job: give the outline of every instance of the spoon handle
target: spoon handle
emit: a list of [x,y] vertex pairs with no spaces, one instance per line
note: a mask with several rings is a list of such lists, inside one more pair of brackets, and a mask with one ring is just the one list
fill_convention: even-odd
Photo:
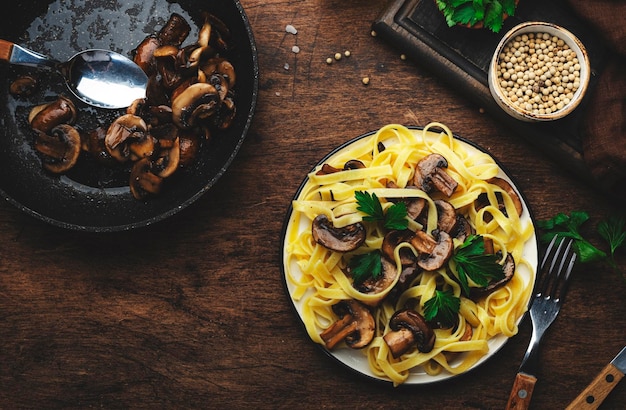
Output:
[[58,62],[49,58],[46,56],[27,49],[12,42],[0,39],[0,60],[10,62],[8,63],[19,65],[34,67],[41,67],[53,69],[56,69]]

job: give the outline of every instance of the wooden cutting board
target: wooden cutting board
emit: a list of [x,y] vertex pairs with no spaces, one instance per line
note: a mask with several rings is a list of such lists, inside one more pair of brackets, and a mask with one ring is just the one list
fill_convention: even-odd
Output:
[[528,123],[511,118],[493,100],[488,87],[488,66],[499,41],[510,28],[524,21],[543,21],[555,23],[569,30],[581,40],[589,54],[592,71],[587,97],[592,93],[605,62],[607,52],[606,47],[599,37],[576,16],[572,12],[563,0],[521,0],[514,16],[507,19],[500,33],[494,33],[485,29],[469,29],[461,26],[448,27],[444,18],[433,0],[392,0],[373,24],[373,30],[381,37],[419,64],[425,67],[507,126],[511,132],[531,143],[583,179],[592,182],[592,177],[582,157],[582,139],[580,127],[589,98],[585,98],[574,112],[561,120],[539,123]]

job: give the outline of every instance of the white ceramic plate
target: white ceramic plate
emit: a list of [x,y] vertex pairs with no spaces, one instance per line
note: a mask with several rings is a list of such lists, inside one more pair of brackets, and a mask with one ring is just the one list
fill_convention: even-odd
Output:
[[[321,345],[319,346],[331,357],[348,368],[364,376],[381,381],[391,382],[390,380],[373,374],[368,364],[367,359],[362,351],[343,347],[329,351]],[[286,238],[291,236],[287,234],[296,228],[300,232],[310,229],[310,224],[303,220],[298,227],[294,221],[293,209],[290,205],[285,221],[281,237],[282,265],[283,280],[292,303],[298,315],[302,320],[302,300],[296,301],[292,298],[293,287],[286,276],[285,267],[288,262],[287,243]],[[522,263],[517,267],[516,274],[522,275],[524,279],[530,286],[534,285],[536,269],[538,265],[538,243],[535,234],[525,244],[522,255],[534,269],[532,271]],[[429,375],[419,368],[411,370],[409,377],[403,384],[425,384],[437,382],[449,379],[458,375],[452,374],[445,371],[435,376]],[[373,131],[356,138],[338,147],[326,156],[316,165],[315,169],[326,163],[332,163],[335,156],[339,155],[345,150],[349,149],[354,144],[361,143],[363,139],[374,135],[377,131]],[[498,335],[488,341],[489,352],[467,371],[474,369],[486,361],[498,352],[509,339],[503,335]],[[494,158],[500,169],[498,176],[508,181],[520,195],[523,206],[522,223],[532,223],[531,212],[522,194],[498,161]],[[455,136],[464,146],[470,154],[477,153],[488,153],[484,149],[460,137]],[[308,177],[303,181],[293,199],[298,199],[303,187],[308,182]],[[297,274],[299,270],[294,262],[289,269]],[[408,127],[412,130],[423,130],[419,127]]]

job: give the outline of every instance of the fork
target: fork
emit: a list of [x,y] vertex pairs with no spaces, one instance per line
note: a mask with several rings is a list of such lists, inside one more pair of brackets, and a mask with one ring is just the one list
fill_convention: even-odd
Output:
[[[507,409],[528,409],[534,387],[537,380],[535,375],[539,364],[539,346],[545,332],[555,320],[559,312],[566,291],[569,278],[577,256],[572,247],[573,240],[560,237],[556,234],[547,247],[539,270],[544,273],[542,278],[537,283],[533,300],[529,311],[532,325],[532,334],[530,342],[515,379],[507,404]],[[558,238],[563,238],[559,242]]]

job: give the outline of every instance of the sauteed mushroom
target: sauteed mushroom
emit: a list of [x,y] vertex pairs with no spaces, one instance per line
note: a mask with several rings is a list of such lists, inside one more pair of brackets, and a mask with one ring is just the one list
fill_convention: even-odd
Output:
[[340,228],[334,227],[332,223],[325,214],[320,214],[313,220],[312,227],[312,235],[314,240],[321,245],[328,249],[339,252],[348,252],[356,249],[363,244],[366,238],[366,231],[363,223],[356,223]]
[[333,311],[339,316],[339,320],[321,333],[320,336],[324,342],[327,349],[331,350],[338,344],[344,340],[349,347],[355,349],[363,348],[368,345],[374,337],[375,325],[374,319],[368,308],[355,300],[351,299],[341,301],[333,306]]
[[381,276],[375,279],[370,277],[357,287],[360,292],[372,295],[376,295],[380,296],[372,300],[364,303],[370,306],[376,306],[381,302],[382,302],[391,289],[393,283],[398,275],[395,262],[393,263],[386,258],[381,258]]
[[138,142],[146,138],[147,126],[141,117],[131,114],[125,114],[114,121],[109,127],[105,137],[105,147],[111,156],[120,162],[124,162],[129,160],[131,156],[131,152],[130,145]]
[[391,318],[389,325],[392,330],[383,336],[383,338],[394,358],[398,358],[403,354],[408,352],[415,347],[421,352],[426,353],[430,352],[434,346],[436,337],[433,330],[419,313],[410,309],[404,309],[396,312]]
[[160,192],[163,180],[160,176],[156,175],[152,172],[152,165],[149,158],[144,158],[134,163],[131,171],[129,184],[132,195],[137,199],[143,199],[149,194],[157,194]]
[[216,113],[219,106],[220,100],[218,93],[214,86],[206,83],[197,83],[190,86],[172,102],[172,114],[174,123],[182,129],[188,129],[200,124]]
[[9,91],[12,95],[20,97],[30,96],[38,86],[38,82],[36,78],[32,76],[28,75],[24,75],[19,77],[11,83]]
[[71,100],[64,96],[60,96],[53,102],[37,106],[32,109],[29,115],[29,122],[32,128],[47,134],[54,128],[61,124],[72,124],[76,121],[77,113],[74,103]]
[[67,124],[60,124],[51,130],[50,135],[39,132],[34,146],[37,151],[43,155],[43,167],[49,171],[57,174],[66,172],[76,164],[81,150],[81,140],[79,132],[73,127]]
[[441,154],[430,154],[418,162],[415,172],[414,179],[414,184],[426,192],[430,192],[435,189],[450,197],[459,184],[445,172],[444,168],[448,168],[448,162]]
[[437,243],[432,251],[433,252],[421,254],[418,258],[418,266],[427,271],[433,271],[442,267],[450,257],[452,255],[454,247],[452,239],[449,234],[443,231],[438,231],[434,236],[437,241]]

